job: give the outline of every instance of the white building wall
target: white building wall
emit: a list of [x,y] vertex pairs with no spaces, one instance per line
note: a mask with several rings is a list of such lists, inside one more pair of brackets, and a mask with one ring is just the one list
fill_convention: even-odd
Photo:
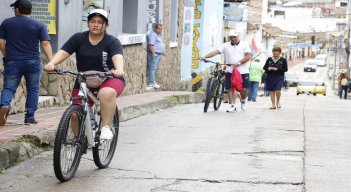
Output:
[[[337,31],[336,23],[346,22],[346,19],[328,18],[312,18],[313,8],[291,8],[274,8],[267,16],[264,20],[266,23],[270,23],[274,26],[278,27],[286,31],[303,33],[308,32],[312,32],[314,29],[316,32],[333,31]],[[275,10],[281,10],[285,11],[285,18],[275,18],[273,14]]]

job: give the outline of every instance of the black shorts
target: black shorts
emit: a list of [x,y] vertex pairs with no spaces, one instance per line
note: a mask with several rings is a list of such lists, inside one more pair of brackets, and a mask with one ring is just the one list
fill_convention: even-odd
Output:
[[246,74],[242,74],[243,85],[243,89],[244,88],[248,89],[250,85],[249,74],[248,73]]
[[[227,90],[231,89],[231,77],[232,73],[225,73],[225,87]],[[249,78],[249,74],[241,74],[243,82],[243,88],[244,88],[248,89],[250,84]]]

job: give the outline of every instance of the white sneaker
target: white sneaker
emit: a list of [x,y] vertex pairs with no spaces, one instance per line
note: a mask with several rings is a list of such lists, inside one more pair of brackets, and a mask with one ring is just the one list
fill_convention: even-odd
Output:
[[148,91],[153,89],[155,88],[151,85],[150,85],[146,87],[146,91]]
[[105,126],[101,128],[101,132],[100,139],[103,140],[111,140],[113,137],[114,136],[112,132],[110,127],[109,126]]
[[227,108],[227,112],[236,112],[236,109],[234,105],[230,105],[232,106],[228,109]]
[[246,102],[245,101],[241,101],[241,109],[244,111],[246,111]]
[[156,84],[155,84],[152,86],[156,89],[160,88],[160,85]]

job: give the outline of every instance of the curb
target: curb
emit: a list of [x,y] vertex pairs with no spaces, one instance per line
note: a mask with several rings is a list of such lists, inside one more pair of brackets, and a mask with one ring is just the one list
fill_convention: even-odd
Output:
[[[55,136],[56,132],[56,127],[49,127],[38,132],[32,134],[20,136],[17,140],[0,143],[0,173],[4,171],[7,167],[8,168],[33,157],[44,151],[50,150],[54,143]],[[204,100],[204,94],[198,93],[189,93],[185,94],[176,94],[157,100],[145,104],[139,105],[135,105],[119,108],[120,118],[120,122],[126,121],[151,113],[158,111],[161,109],[169,108],[178,105],[184,104],[199,103]],[[53,101],[49,101],[50,103]]]

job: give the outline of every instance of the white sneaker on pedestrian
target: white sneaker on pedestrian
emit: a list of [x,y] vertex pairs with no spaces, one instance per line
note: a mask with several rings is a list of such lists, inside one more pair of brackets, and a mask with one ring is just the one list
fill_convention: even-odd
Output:
[[111,140],[113,137],[114,136],[112,132],[110,127],[109,126],[105,126],[101,128],[101,132],[100,137],[101,140]]
[[154,83],[153,88],[157,89],[161,87],[159,86],[161,85],[155,84]]
[[237,111],[234,105],[231,105],[231,107],[227,109],[227,112],[236,112]]
[[149,84],[146,88],[146,92],[147,91],[154,89],[154,86],[150,85]]
[[244,111],[246,111],[246,102],[245,101],[241,101],[241,109]]

